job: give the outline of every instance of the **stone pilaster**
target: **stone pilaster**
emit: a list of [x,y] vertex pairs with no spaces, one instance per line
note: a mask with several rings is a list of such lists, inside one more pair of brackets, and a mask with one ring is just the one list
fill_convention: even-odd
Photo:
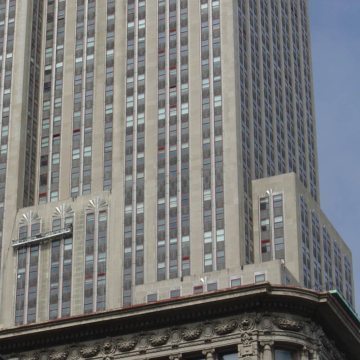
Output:
[[175,355],[171,355],[169,356],[169,360],[181,360],[182,358],[182,354],[177,354]]
[[203,350],[202,353],[205,356],[206,360],[215,360],[214,353],[215,353],[215,349],[205,349],[207,350]]

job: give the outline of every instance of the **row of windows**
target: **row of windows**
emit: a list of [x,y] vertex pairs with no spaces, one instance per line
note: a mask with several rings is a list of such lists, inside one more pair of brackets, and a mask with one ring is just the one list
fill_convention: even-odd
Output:
[[28,98],[27,121],[26,143],[25,164],[24,187],[24,202],[23,206],[29,206],[34,204],[35,182],[34,175],[36,172],[37,137],[39,103],[40,81],[40,71],[41,53],[42,49],[41,46],[43,11],[43,1],[34,1],[32,11],[33,17],[31,33],[31,58],[34,60],[30,62],[30,69]]
[[[31,323],[36,321],[37,292],[38,280],[38,269],[39,249],[39,245],[33,245],[28,247],[23,247],[18,250],[17,262],[15,312],[15,324],[17,325],[25,323]],[[24,239],[28,237],[32,237],[40,233],[40,222],[36,220],[32,222],[24,224],[19,227],[19,239]]]
[[247,84],[248,80],[248,75],[247,64],[248,60],[247,29],[247,19],[248,17],[244,1],[239,1],[238,4],[239,43],[240,85],[240,108],[242,116],[241,128],[242,132],[242,158],[244,193],[244,215],[245,225],[244,229],[245,253],[246,263],[249,263],[253,261],[253,256],[252,211],[251,190],[252,168],[253,170],[250,140],[251,136],[250,127],[250,111],[249,107],[250,99],[250,95]]
[[[200,294],[205,292],[218,291],[218,283],[213,281],[205,281],[205,284],[194,285],[192,291],[193,289],[193,294]],[[266,274],[262,272],[256,272],[254,275],[254,283],[260,283],[266,281]],[[169,299],[176,298],[182,296],[181,288],[174,288],[169,291]],[[230,287],[237,287],[242,285],[242,277],[232,277],[229,283]],[[146,297],[146,302],[155,302],[159,300],[158,293],[149,293]]]
[[86,216],[86,226],[85,249],[85,271],[84,294],[84,312],[89,313],[95,311],[104,310],[106,306],[106,262],[107,240],[107,211],[99,211],[101,212],[89,213]]
[[41,129],[40,158],[39,195],[39,203],[44,203],[48,201],[57,201],[59,196],[60,158],[62,107],[63,68],[64,50],[64,44],[65,22],[64,18],[66,3],[58,0],[54,1],[48,0],[47,11],[45,54],[45,63],[43,81],[42,125]]
[[92,142],[93,110],[94,86],[94,63],[95,41],[95,26],[96,4],[95,0],[78,0],[77,5],[75,57],[74,96],[74,101],[72,147],[71,184],[71,197],[75,197],[81,194],[87,194],[91,192],[91,172]]
[[[86,222],[84,274],[84,313],[103,310],[106,306],[106,263],[108,218],[106,210],[97,210],[86,214]],[[73,237],[68,233],[63,237],[51,241],[49,299],[49,319],[71,316],[71,292],[73,269]],[[15,321],[17,325],[36,321],[36,313],[39,255],[40,244],[20,247],[18,252],[16,296],[15,307]],[[30,222],[19,226],[19,239],[36,238],[40,233],[40,221],[37,217]],[[54,217],[52,223],[52,231],[56,232],[73,225],[73,215],[68,215],[64,217]]]
[[103,183],[103,190],[110,190],[112,185],[112,161],[113,139],[113,92],[114,88],[113,84],[114,70],[114,43],[115,35],[114,37],[115,27],[115,0],[107,0],[107,22],[106,45],[106,71],[105,94],[105,108],[104,141],[104,160]]
[[329,290],[336,288],[346,299],[351,306],[353,304],[352,275],[352,268],[351,261],[347,255],[343,254],[336,239],[332,238],[325,225],[321,225],[318,215],[313,211],[310,212],[303,196],[300,196],[300,203],[301,225],[302,247],[302,254],[303,276],[304,286],[318,290]]
[[223,162],[223,139],[222,108],[221,63],[220,28],[220,5],[218,1],[201,0],[200,6],[201,16],[201,58],[202,80],[202,138],[203,174],[202,178],[203,182],[203,238],[204,250],[203,267],[205,272],[224,269],[225,263],[224,205]]
[[[55,319],[59,317],[65,317],[70,316],[71,310],[71,299],[72,267],[73,237],[66,237],[66,239],[54,240],[51,244],[50,284],[49,303],[49,319]],[[68,216],[64,218],[54,218],[52,224],[52,230],[56,231],[73,225],[73,216]]]
[[2,233],[4,214],[4,208],[5,190],[8,143],[10,113],[13,58],[15,23],[16,0],[10,0],[2,4],[0,27],[0,89],[3,89],[0,93],[0,177],[0,248],[2,245]]
[[13,57],[14,34],[15,28],[15,21],[16,0],[9,0],[1,3],[2,8],[0,12],[1,16],[0,27],[0,92],[0,121],[1,125],[0,132],[0,250],[2,245],[2,233],[4,209],[6,175],[9,125],[10,114],[11,96],[12,73]]
[[125,184],[124,241],[124,254],[123,293],[123,305],[130,305],[132,301],[132,290],[133,284],[142,284],[144,280],[144,177],[145,159],[144,155],[145,137],[145,0],[127,0],[127,57],[126,80],[126,123],[125,146]]
[[178,1],[172,0],[158,0],[158,7],[159,20],[158,25],[158,134],[157,195],[157,280],[162,280],[190,274],[190,223],[189,214],[190,210],[189,197],[189,126],[188,85],[188,34],[187,19],[188,15],[187,0]]
[[272,194],[271,192],[270,196],[260,198],[259,212],[260,214],[259,220],[261,255],[262,261],[268,261],[276,259],[285,259],[284,238],[284,223],[283,200],[283,194]]

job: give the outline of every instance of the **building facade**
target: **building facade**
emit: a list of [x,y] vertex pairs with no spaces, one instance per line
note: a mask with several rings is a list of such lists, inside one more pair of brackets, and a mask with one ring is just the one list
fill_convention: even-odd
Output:
[[0,114],[1,118],[0,181],[1,256],[0,291],[0,327],[7,328],[93,313],[265,281],[323,290],[337,289],[353,307],[354,302],[351,252],[320,210],[307,0],[301,0],[103,0],[0,0]]

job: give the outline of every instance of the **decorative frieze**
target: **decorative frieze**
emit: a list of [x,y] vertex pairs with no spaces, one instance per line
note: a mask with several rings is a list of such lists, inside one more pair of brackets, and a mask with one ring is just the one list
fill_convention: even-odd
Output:
[[303,330],[303,323],[298,321],[292,320],[287,318],[283,318],[277,317],[279,318],[275,318],[275,324],[281,329],[291,331],[300,331],[302,328]]
[[[238,348],[239,359],[246,360],[257,360],[261,354],[263,360],[271,360],[272,348],[277,336],[281,336],[282,343],[287,336],[289,343],[296,341],[297,346],[302,343],[305,349],[302,354],[311,354],[312,358],[320,353],[331,354],[331,359],[343,359],[333,344],[328,339],[320,327],[309,319],[287,314],[255,313],[247,313],[239,316],[198,323],[194,323],[174,328],[167,328],[120,337],[107,338],[103,340],[98,339],[93,343],[74,344],[71,348],[48,349],[43,352],[46,356],[39,356],[38,352],[24,354],[20,360],[68,360],[99,359],[105,360],[152,358],[155,353],[164,356],[169,356],[169,359],[177,360],[181,359],[181,354],[188,352],[192,349],[205,349],[211,342],[211,348],[204,353],[206,360],[212,360],[215,349],[231,343]],[[309,336],[316,333],[318,336]]]

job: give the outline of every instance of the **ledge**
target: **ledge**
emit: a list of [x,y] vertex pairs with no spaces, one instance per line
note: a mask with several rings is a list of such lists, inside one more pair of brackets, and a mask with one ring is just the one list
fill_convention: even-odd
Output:
[[326,332],[339,341],[340,348],[353,355],[353,349],[358,349],[360,345],[360,326],[359,319],[349,314],[343,303],[330,293],[314,291],[300,288],[272,285],[268,283],[261,283],[195,295],[160,301],[154,303],[137,305],[125,308],[111,310],[50,321],[26,325],[0,330],[0,353],[5,354],[17,350],[25,351],[39,348],[127,334],[169,326],[178,326],[198,321],[204,321],[249,312],[285,312],[309,317],[320,325]]

